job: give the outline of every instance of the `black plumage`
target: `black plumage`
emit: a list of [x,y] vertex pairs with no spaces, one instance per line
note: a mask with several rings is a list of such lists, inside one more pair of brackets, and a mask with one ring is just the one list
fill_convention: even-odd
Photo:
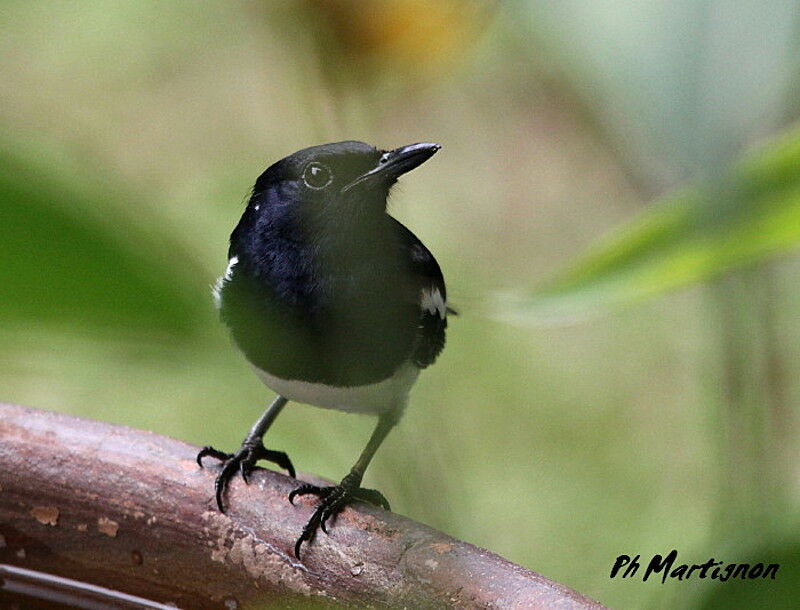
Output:
[[[439,292],[443,303],[446,298],[444,280],[436,260],[418,238],[395,219],[385,214],[380,225],[369,228],[381,238],[362,245],[347,253],[345,260],[337,260],[317,243],[299,239],[276,239],[267,232],[255,238],[250,227],[233,235],[230,255],[238,260],[220,291],[220,311],[237,344],[253,365],[278,377],[339,386],[360,385],[377,382],[388,377],[410,358],[422,369],[432,364],[444,346],[447,321],[438,311],[428,311],[421,306],[423,292]],[[252,223],[247,214],[240,223]]]
[[315,493],[323,499],[297,544],[310,539],[317,527],[354,496],[385,504],[385,499],[376,492],[359,488],[363,472],[376,449],[401,414],[417,372],[433,363],[444,347],[448,312],[444,279],[437,261],[419,239],[385,210],[389,191],[399,176],[424,162],[440,148],[434,144],[416,144],[385,152],[360,142],[348,141],[304,149],[272,165],[257,180],[245,211],[230,238],[228,270],[214,288],[222,320],[229,328],[235,342],[268,385],[280,395],[271,409],[259,420],[237,454],[225,454],[207,447],[198,458],[208,454],[224,460],[223,471],[217,481],[217,500],[222,510],[221,494],[237,467],[246,475],[259,457],[271,459],[292,470],[286,454],[264,450],[260,437],[288,399],[325,407],[380,415],[375,434],[350,475],[336,488],[301,487],[298,493]]

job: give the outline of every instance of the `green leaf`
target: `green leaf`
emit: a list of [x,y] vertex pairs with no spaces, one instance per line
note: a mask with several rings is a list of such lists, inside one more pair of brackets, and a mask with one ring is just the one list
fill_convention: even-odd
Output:
[[716,184],[677,193],[653,204],[632,222],[592,247],[567,269],[531,295],[514,301],[513,313],[542,321],[558,321],[595,314],[616,306],[631,304],[686,285],[707,280],[735,268],[744,266],[788,252],[800,244],[800,130],[796,129],[748,156]]
[[126,193],[99,178],[100,166],[91,178],[69,175],[59,169],[55,155],[18,146],[0,145],[0,319],[1,324],[47,325],[129,333],[142,337],[153,334],[163,334],[185,339],[198,334],[198,322],[204,314],[200,306],[208,302],[202,270],[182,253],[164,228]]

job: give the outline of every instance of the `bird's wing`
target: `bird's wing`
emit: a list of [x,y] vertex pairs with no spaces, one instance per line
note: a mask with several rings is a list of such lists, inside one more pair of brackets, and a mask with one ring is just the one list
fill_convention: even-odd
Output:
[[454,313],[447,307],[445,283],[441,270],[435,258],[425,246],[412,232],[393,218],[396,235],[403,259],[407,261],[408,285],[406,292],[408,301],[418,309],[419,314],[417,335],[412,356],[414,363],[421,368],[425,368],[434,362],[444,347],[448,313]]

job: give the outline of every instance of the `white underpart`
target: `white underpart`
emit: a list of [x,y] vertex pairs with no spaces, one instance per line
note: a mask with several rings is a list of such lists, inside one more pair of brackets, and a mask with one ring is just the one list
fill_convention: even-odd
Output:
[[433,287],[428,289],[424,288],[421,290],[420,297],[420,307],[425,311],[431,314],[438,313],[443,320],[446,317],[447,309],[446,303],[442,296],[442,295],[438,288]]
[[217,308],[221,308],[221,291],[225,283],[231,280],[233,269],[239,260],[237,256],[233,256],[229,261],[225,273],[217,279],[216,283],[212,288],[212,295]]
[[318,383],[311,383],[298,380],[287,380],[276,377],[254,366],[257,373],[265,385],[274,391],[290,400],[324,408],[356,413],[377,414],[396,408],[404,408],[408,393],[419,374],[419,368],[408,362],[398,368],[392,376],[379,382],[367,385],[339,387]]

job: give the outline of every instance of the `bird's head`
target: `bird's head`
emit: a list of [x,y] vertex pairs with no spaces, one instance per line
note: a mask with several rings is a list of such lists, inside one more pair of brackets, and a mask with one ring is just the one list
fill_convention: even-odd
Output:
[[440,145],[431,143],[418,143],[387,151],[381,150],[362,142],[344,141],[303,149],[273,164],[256,181],[248,209],[259,216],[280,217],[288,215],[310,226],[345,225],[385,213],[388,191],[401,175],[417,167],[439,150]]

